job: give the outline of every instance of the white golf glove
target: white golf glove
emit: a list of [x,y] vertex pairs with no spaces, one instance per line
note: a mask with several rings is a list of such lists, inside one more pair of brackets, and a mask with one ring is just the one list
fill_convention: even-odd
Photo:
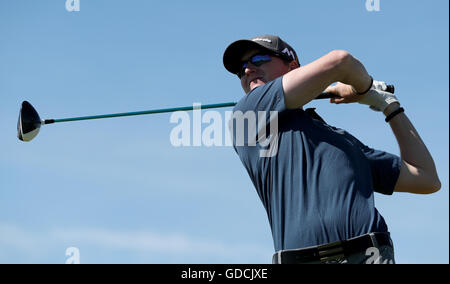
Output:
[[384,91],[388,88],[385,82],[383,82],[374,80],[371,88],[358,103],[362,104],[369,105],[371,109],[375,111],[382,112],[387,108],[387,106],[393,103],[397,103],[400,104],[398,100],[394,94]]

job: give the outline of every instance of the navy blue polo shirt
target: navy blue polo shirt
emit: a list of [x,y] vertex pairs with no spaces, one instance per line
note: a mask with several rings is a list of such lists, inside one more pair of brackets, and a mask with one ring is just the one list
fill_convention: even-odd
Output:
[[[233,113],[240,111],[244,113],[261,111],[267,112],[266,120],[257,122],[258,128],[264,123],[269,137],[270,118],[269,111],[278,111],[277,149],[276,154],[271,157],[262,157],[260,150],[267,149],[267,145],[248,143],[247,136],[243,145],[236,142],[236,128],[233,132],[233,146],[247,171],[266,210],[273,236],[275,251],[313,246],[351,238],[371,232],[387,232],[388,228],[383,218],[374,206],[374,191],[384,194],[392,194],[400,172],[401,160],[398,156],[370,148],[344,130],[332,126],[313,118],[301,109],[292,110],[285,107],[282,85],[282,76],[277,79],[255,89],[241,99],[234,108]],[[255,126],[247,121],[245,125],[245,132]]]

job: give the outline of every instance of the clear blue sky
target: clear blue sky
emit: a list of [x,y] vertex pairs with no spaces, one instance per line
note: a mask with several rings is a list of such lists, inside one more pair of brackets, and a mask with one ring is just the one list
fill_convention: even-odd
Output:
[[[376,195],[376,206],[386,220],[394,240],[397,263],[449,263],[449,257],[449,150],[449,74],[448,1],[381,0],[380,12],[367,12],[364,0],[332,1],[157,1],[131,1],[81,0],[80,12],[66,12],[64,0],[0,0],[0,263],[65,263],[65,249],[73,246],[80,249],[81,263],[270,263],[273,245],[266,214],[249,178],[233,149],[229,147],[173,147],[169,140],[172,127],[169,114],[66,123],[44,126],[36,139],[27,144],[16,139],[16,124],[21,101],[29,99],[44,119],[143,110],[155,108],[236,101],[243,96],[238,79],[226,71],[222,64],[222,52],[231,41],[263,34],[278,34],[295,48],[303,65],[334,49],[345,49],[361,60],[373,78],[395,84],[397,96],[434,157],[442,184],[441,192],[426,196],[396,193],[392,196]],[[382,116],[361,105],[333,105],[322,101],[310,103],[330,124],[346,129],[371,147],[399,154],[397,143]]]

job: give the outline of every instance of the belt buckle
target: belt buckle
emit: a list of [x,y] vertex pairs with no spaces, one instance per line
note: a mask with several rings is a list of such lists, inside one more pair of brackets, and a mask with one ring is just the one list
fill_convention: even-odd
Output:
[[317,246],[320,261],[324,263],[330,261],[342,259],[345,257],[343,245],[343,241],[338,241],[336,242],[330,243],[322,245]]

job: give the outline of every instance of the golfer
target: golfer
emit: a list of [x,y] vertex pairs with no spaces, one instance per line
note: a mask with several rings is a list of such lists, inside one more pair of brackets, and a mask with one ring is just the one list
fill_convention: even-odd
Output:
[[[386,222],[374,206],[374,192],[391,195],[395,192],[408,192],[418,194],[428,194],[438,191],[441,186],[432,157],[395,96],[387,92],[384,83],[373,79],[358,60],[346,51],[334,50],[311,63],[301,67],[295,50],[278,36],[264,35],[248,40],[239,40],[228,46],[223,57],[224,66],[230,72],[238,76],[245,95],[236,105],[233,112],[273,112],[279,114],[274,122],[267,114],[265,121],[257,121],[267,127],[272,123],[278,123],[276,136],[277,148],[276,154],[266,157],[260,155],[260,150],[267,146],[259,143],[239,145],[233,137],[234,147],[249,175],[266,210],[273,237],[275,252],[272,263],[394,263],[394,250]],[[382,113],[393,132],[400,148],[401,157],[368,147],[346,131],[326,124],[312,109],[303,110],[304,106],[324,91],[336,94],[338,98],[330,99],[331,104],[357,103],[369,105],[371,109]],[[354,117],[363,122],[365,117]]]

